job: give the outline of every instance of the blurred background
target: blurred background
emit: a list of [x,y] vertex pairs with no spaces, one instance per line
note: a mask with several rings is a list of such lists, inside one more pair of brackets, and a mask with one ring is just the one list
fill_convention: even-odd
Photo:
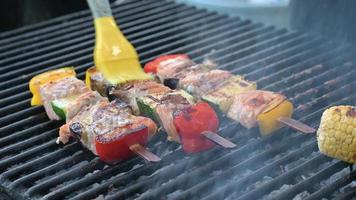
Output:
[[[353,22],[356,17],[356,0],[174,0],[178,2],[184,3],[230,15],[261,22],[269,25],[312,33],[339,40],[356,43],[356,27]],[[85,0],[2,0],[2,5],[0,8],[0,32],[17,28],[81,10],[88,9],[87,5]],[[119,3],[126,0],[112,0],[113,3]]]

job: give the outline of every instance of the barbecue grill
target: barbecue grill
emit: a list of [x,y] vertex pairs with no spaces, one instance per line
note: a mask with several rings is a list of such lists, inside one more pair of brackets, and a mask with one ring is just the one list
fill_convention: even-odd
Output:
[[[115,166],[108,166],[75,142],[63,146],[55,143],[61,122],[48,121],[42,107],[30,107],[30,94],[27,82],[38,73],[64,66],[74,66],[80,78],[84,78],[85,70],[93,65],[92,54],[94,43],[94,31],[90,12],[86,10],[0,34],[0,106],[0,187],[13,198],[20,199],[203,199],[320,199],[350,199],[356,196],[355,182],[356,170],[350,170],[348,164],[322,155],[318,150],[315,135],[299,133],[285,127],[269,137],[261,138],[257,129],[248,130],[226,118],[222,123],[220,131],[222,135],[238,145],[237,149],[229,150],[217,148],[196,155],[185,155],[178,145],[165,142],[163,134],[159,134],[150,144],[149,148],[163,159],[158,163],[147,163],[136,157]],[[200,62],[207,56],[219,63],[219,67],[245,76],[250,80],[256,80],[259,88],[282,92],[296,105],[294,117],[314,127],[318,126],[322,111],[330,105],[347,104],[356,105],[356,69],[356,48],[352,45],[333,41],[299,32],[294,32],[219,14],[168,1],[132,0],[112,5],[114,15],[124,33],[137,49],[142,65],[160,54],[177,53],[188,53],[195,61]]]

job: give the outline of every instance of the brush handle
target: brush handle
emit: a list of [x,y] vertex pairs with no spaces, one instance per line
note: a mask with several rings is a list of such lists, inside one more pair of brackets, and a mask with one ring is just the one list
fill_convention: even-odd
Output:
[[94,18],[94,19],[104,17],[111,17],[112,15],[112,14],[109,1],[107,0],[87,0],[87,2],[89,6],[91,11]]

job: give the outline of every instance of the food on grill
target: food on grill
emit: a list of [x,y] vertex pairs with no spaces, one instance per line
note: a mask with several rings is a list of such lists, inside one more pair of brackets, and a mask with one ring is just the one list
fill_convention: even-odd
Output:
[[148,118],[135,116],[131,114],[127,104],[115,101],[109,103],[107,100],[103,100],[90,107],[89,106],[84,109],[74,118],[67,124],[62,126],[60,130],[61,136],[68,137],[73,137],[81,141],[81,143],[95,154],[99,156],[101,160],[110,163],[115,163],[128,158],[133,154],[132,150],[138,146],[136,145],[146,146],[148,141],[156,132],[157,128],[154,122]]
[[51,120],[63,120],[70,121],[83,107],[94,104],[99,100],[103,98],[96,91],[92,91],[81,81],[74,77],[68,77],[50,82],[40,87],[40,93],[42,101],[48,116]]
[[[125,103],[115,101],[109,102],[107,98],[100,96],[98,92],[90,90],[84,83],[73,76],[67,76],[67,71],[63,69],[59,69],[51,72],[45,72],[46,76],[41,74],[33,78],[39,83],[47,82],[38,86],[40,98],[50,119],[66,119],[67,123],[60,128],[58,142],[67,143],[71,137],[75,138],[102,160],[109,163],[115,163],[126,159],[135,153],[150,161],[158,161],[159,158],[144,148],[148,141],[157,130],[155,123],[150,118],[135,116],[131,114],[131,110]],[[55,74],[55,80],[51,82],[51,73]],[[46,80],[41,80],[42,76]]]
[[126,101],[134,110],[138,110],[140,115],[146,116],[151,118],[158,122],[165,130],[168,140],[179,142],[183,145],[183,150],[187,153],[195,153],[207,150],[213,147],[214,143],[202,135],[205,131],[211,133],[215,134],[219,126],[219,121],[215,112],[208,104],[203,102],[197,103],[194,102],[194,98],[189,94],[181,90],[176,91],[152,81],[140,81],[136,82],[119,85],[112,94],[122,100]]
[[237,94],[244,91],[255,90],[256,88],[256,84],[245,80],[242,76],[235,75],[229,79],[226,83],[212,91],[202,95],[201,99],[207,102],[222,113],[227,113],[233,101],[233,97]]
[[293,111],[293,105],[283,95],[267,91],[262,91],[256,90],[257,86],[255,82],[251,82],[238,75],[233,75],[227,71],[207,68],[202,64],[196,64],[190,60],[188,56],[183,54],[169,55],[159,57],[145,65],[145,70],[155,74],[164,83],[176,88],[180,88],[191,94],[196,98],[209,103],[218,113],[223,114],[249,128],[254,127],[259,125],[261,134],[267,135],[280,128],[284,124],[306,133],[315,132],[314,129],[290,118]]
[[326,109],[322,115],[320,125],[317,134],[318,145],[321,152],[331,157],[335,158],[351,163],[356,163],[356,108],[353,106],[346,106],[342,105],[340,106],[336,106]]
[[214,70],[198,72],[192,72],[188,73],[185,77],[181,78],[179,82],[179,87],[185,90],[195,96],[201,97],[202,95],[214,90],[214,89],[219,88],[225,84],[231,77],[232,79],[232,75],[230,72],[222,70],[218,70]]
[[202,136],[202,133],[209,131],[214,134],[218,130],[219,126],[219,121],[217,116],[212,108],[208,104],[204,102],[200,102],[193,106],[184,108],[178,111],[174,115],[174,119],[173,121],[178,133],[179,133],[184,151],[188,153],[193,153],[209,149],[215,145],[212,141],[208,140]]
[[173,116],[175,112],[191,106],[191,103],[193,103],[192,99],[186,98],[184,95],[184,91],[171,91],[164,94],[153,94],[151,93],[147,95],[140,97],[136,97],[137,105],[139,110],[139,114],[150,117],[156,121],[161,123],[162,127],[165,129],[168,136],[168,140],[175,141],[179,142],[179,136],[173,123]]
[[[240,92],[251,90],[255,90],[257,86],[256,83],[245,80],[242,76],[234,75],[227,71],[214,69],[212,70],[201,64],[195,64],[186,54],[178,54],[174,55],[167,55],[159,57],[145,65],[145,71],[148,71],[152,73],[156,72],[156,74],[162,83],[172,88],[181,88],[192,94],[192,95],[205,101],[212,105],[218,113],[226,114],[232,102],[233,97]],[[156,69],[154,70],[147,70],[149,69]]]
[[250,91],[242,92],[238,94],[234,97],[233,102],[227,114],[228,117],[238,122],[247,128],[251,128],[257,126],[259,126],[262,135],[267,135],[282,127],[282,124],[277,120],[282,117],[286,117],[291,118],[293,111],[293,104],[287,100],[284,95],[268,91],[256,90],[252,90]]
[[163,83],[163,79],[170,78],[172,78],[171,74],[172,75],[173,75],[177,73],[183,69],[187,68],[193,65],[195,63],[190,60],[188,56],[184,54],[176,54],[174,55],[165,55],[161,56],[150,62],[145,65],[144,70],[147,73],[152,73],[156,74],[157,73],[161,75],[161,80]]
[[29,84],[29,88],[33,96],[31,100],[31,105],[42,105],[41,95],[40,94],[40,87],[48,83],[49,82],[58,80],[67,77],[75,77],[76,74],[73,67],[68,67],[64,68],[48,71],[44,73],[38,75],[32,78]]
[[105,79],[102,73],[99,73],[95,67],[90,67],[86,72],[86,77],[85,82],[88,87],[95,91],[99,92],[100,95],[106,97],[108,96],[110,88],[115,87],[107,81]]
[[[165,86],[154,81],[133,81],[126,83],[117,85],[114,91],[112,90],[111,95],[129,104],[132,109],[134,114],[141,115],[149,117],[159,123],[164,129],[167,134],[167,138],[169,141],[173,141],[181,143],[185,152],[188,153],[197,153],[209,149],[215,145],[210,139],[227,148],[231,148],[235,146],[234,144],[221,137],[216,134],[219,124],[215,111],[205,102],[196,103],[194,97],[183,90],[173,90]],[[93,81],[101,81],[98,79],[90,79]],[[185,129],[185,127],[196,127],[194,128]],[[87,73],[88,76],[93,74]],[[93,83],[98,85],[101,83]]]
[[114,96],[128,103],[131,107],[134,113],[134,114],[139,115],[140,111],[137,102],[137,98],[145,96],[146,94],[157,95],[172,91],[169,88],[163,87],[159,84],[153,81],[134,81],[124,84],[122,84],[116,87],[116,89],[112,92],[113,96]]

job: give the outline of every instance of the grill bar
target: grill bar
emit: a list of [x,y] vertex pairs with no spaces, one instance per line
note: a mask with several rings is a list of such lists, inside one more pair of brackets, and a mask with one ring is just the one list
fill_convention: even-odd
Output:
[[318,183],[319,183],[319,181],[325,179],[323,178],[329,177],[336,172],[341,170],[348,166],[347,165],[347,164],[343,162],[338,162],[329,166],[328,166],[324,169],[313,176],[304,181],[302,181],[294,186],[294,187],[287,190],[282,193],[275,198],[281,199],[286,198],[284,199],[288,199],[292,198],[302,191],[308,190],[314,185]]
[[[345,176],[337,180],[328,187],[323,188],[314,193],[307,198],[305,199],[309,200],[312,200],[319,199],[323,197],[328,197],[336,190],[346,185],[355,180],[356,176],[356,172],[354,171],[351,172]],[[354,190],[340,196],[339,199],[343,200],[352,199],[354,196],[355,198],[355,192]]]

